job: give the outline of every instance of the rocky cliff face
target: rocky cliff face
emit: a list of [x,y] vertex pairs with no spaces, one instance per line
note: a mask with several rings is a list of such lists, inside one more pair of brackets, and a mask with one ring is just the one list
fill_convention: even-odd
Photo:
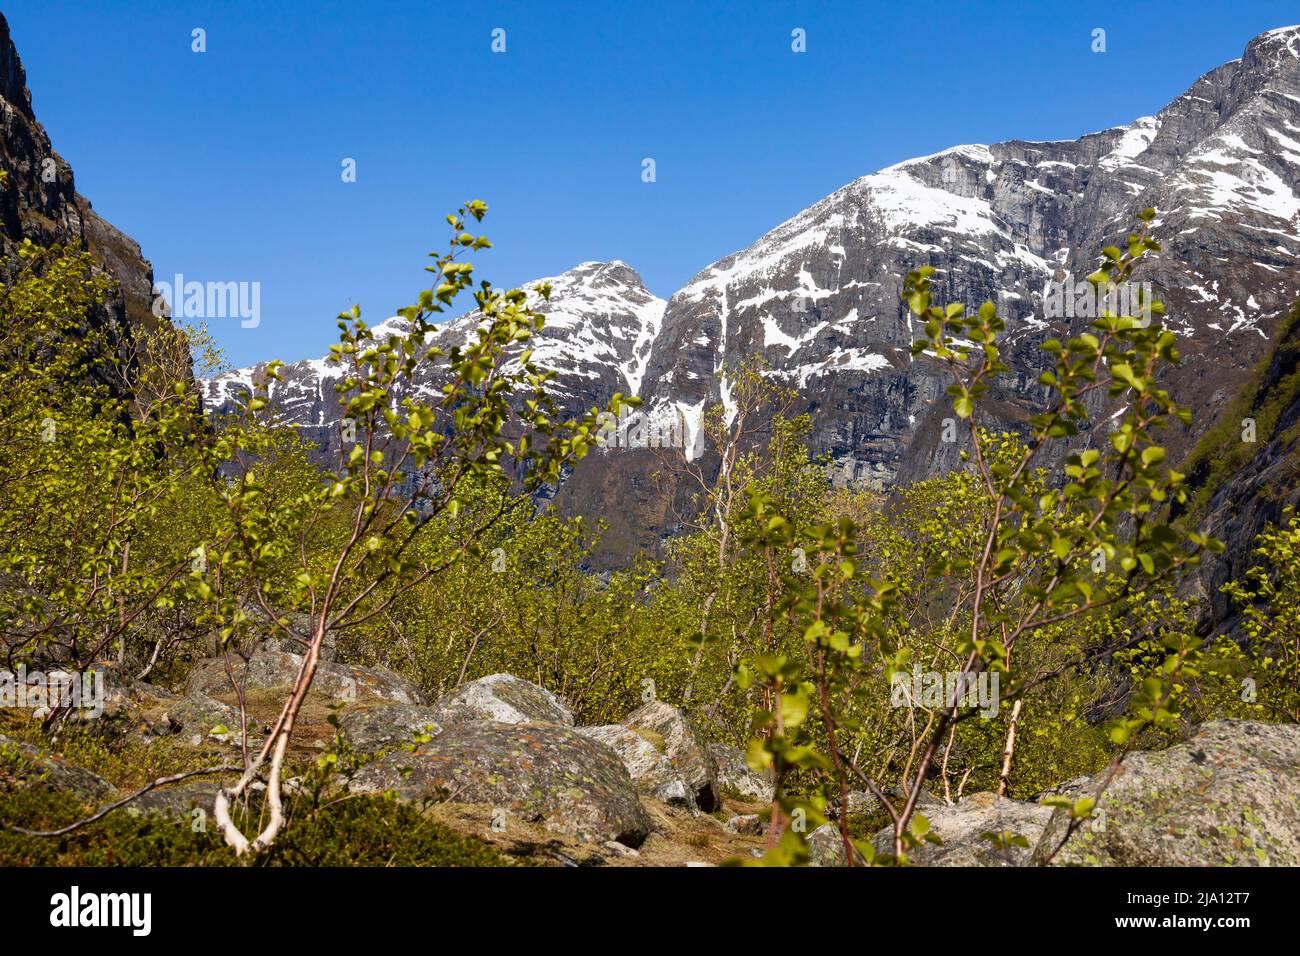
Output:
[[[1193,414],[1192,426],[1168,441],[1177,455],[1215,424],[1265,354],[1300,283],[1300,26],[1263,33],[1249,44],[1241,58],[1211,71],[1156,115],[1070,141],[961,146],[898,164],[854,181],[740,250],[703,270],[663,306],[623,263],[585,264],[553,280],[557,289],[538,357],[560,371],[558,395],[574,411],[607,400],[614,390],[635,391],[653,414],[684,417],[689,447],[706,407],[729,402],[722,371],[761,355],[771,376],[796,388],[813,419],[812,452],[830,456],[836,480],[881,488],[944,471],[958,464],[959,446],[940,442],[948,382],[934,362],[910,356],[915,330],[899,296],[903,275],[921,264],[935,267],[942,297],[973,306],[992,298],[1009,321],[1005,349],[1015,370],[985,409],[994,423],[1014,427],[1039,408],[1046,395],[1038,384],[1042,340],[1082,329],[1088,319],[1065,318],[1047,308],[1060,283],[1092,273],[1100,248],[1125,236],[1137,210],[1154,205],[1165,252],[1135,276],[1165,302],[1185,360],[1168,385]],[[561,511],[598,515],[610,523],[610,560],[671,530],[675,491],[652,482],[659,460],[646,449],[608,451],[577,470],[556,498]],[[293,365],[278,397],[287,414],[319,441],[337,414],[321,362]],[[236,382],[250,383],[257,370],[245,370],[206,385],[212,405],[226,403]],[[449,324],[449,338],[470,320]]]
[[852,182],[739,252],[711,265],[671,298],[652,353],[643,396],[652,407],[673,403],[696,409],[725,400],[718,375],[751,354],[763,355],[775,376],[799,388],[815,420],[814,451],[831,454],[843,478],[885,485],[951,467],[956,450],[938,447],[933,419],[950,413],[942,396],[947,383],[933,363],[909,355],[915,331],[899,296],[903,275],[922,264],[939,269],[943,297],[973,305],[992,298],[1007,318],[1015,375],[1002,396],[1001,417],[1011,420],[1039,404],[1037,343],[1064,329],[1044,309],[1049,282],[1092,273],[1100,247],[1126,234],[1136,211],[1151,205],[1160,211],[1157,229],[1166,249],[1155,266],[1138,275],[1167,303],[1187,364],[1172,386],[1195,413],[1195,430],[1207,427],[1266,348],[1279,317],[1300,286],[1300,195],[1300,27],[1264,34],[1250,43],[1242,59],[1213,70],[1156,116],[1071,141],[962,146],[891,167]]
[[142,257],[139,245],[96,214],[88,200],[76,191],[72,168],[53,148],[49,137],[35,116],[22,64],[10,35],[7,21],[0,14],[0,166],[9,175],[0,187],[0,246],[7,270],[15,264],[14,248],[25,238],[42,245],[78,241],[91,253],[99,267],[119,281],[118,289],[105,310],[91,321],[110,324],[117,336],[130,336],[131,330],[157,322],[150,310],[153,282],[151,265]]
[[1220,590],[1227,581],[1239,579],[1256,560],[1253,544],[1257,535],[1268,525],[1285,526],[1288,507],[1300,507],[1300,301],[1296,302],[1269,355],[1261,362],[1256,376],[1239,392],[1218,429],[1203,438],[1185,464],[1190,486],[1197,495],[1189,519],[1226,544],[1224,554],[1202,565],[1187,587],[1206,600],[1206,627],[1235,633],[1240,623],[1240,609],[1233,606]]

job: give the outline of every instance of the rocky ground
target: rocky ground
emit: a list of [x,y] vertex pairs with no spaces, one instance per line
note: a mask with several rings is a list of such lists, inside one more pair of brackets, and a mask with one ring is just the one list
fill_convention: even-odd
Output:
[[[765,844],[772,783],[747,767],[739,750],[705,741],[684,714],[663,701],[650,700],[618,724],[579,728],[565,702],[539,686],[503,673],[464,684],[438,701],[428,701],[415,685],[390,671],[331,662],[324,662],[294,738],[295,757],[302,766],[324,753],[339,734],[351,769],[339,782],[355,794],[394,793],[449,829],[482,841],[511,857],[552,865],[713,865],[760,856]],[[942,841],[914,852],[913,863],[932,866],[1086,865],[1297,865],[1300,859],[1300,727],[1222,720],[1201,726],[1185,741],[1161,751],[1131,753],[1104,791],[1094,819],[1069,834],[1065,809],[977,792],[952,805],[926,795],[920,808]],[[226,660],[214,658],[193,668],[184,695],[106,673],[107,708],[92,724],[95,734],[194,750],[195,757],[237,758],[239,713],[231,675],[242,681],[253,743],[266,731],[302,659],[270,641],[227,672]],[[75,794],[89,806],[101,806],[125,794],[113,783],[32,742],[0,736],[0,753],[10,756],[0,792],[33,787]],[[210,803],[216,781],[206,778],[152,791],[120,813],[188,815]],[[809,836],[816,865],[842,864],[839,835],[829,824]],[[1065,782],[1047,794],[1073,798],[1098,793],[1105,774]],[[852,793],[849,814],[862,821],[881,819],[873,797]],[[890,852],[890,831],[882,829],[873,839],[879,851]],[[992,832],[1019,837],[1000,849],[986,836]]]

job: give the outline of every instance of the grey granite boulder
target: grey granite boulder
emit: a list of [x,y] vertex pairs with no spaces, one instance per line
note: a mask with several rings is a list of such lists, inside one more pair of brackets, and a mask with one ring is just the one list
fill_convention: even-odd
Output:
[[340,728],[348,741],[355,749],[366,752],[390,749],[413,743],[417,737],[425,734],[436,735],[442,731],[438,709],[433,707],[407,704],[383,704],[370,708],[353,710],[341,719]]
[[[1096,805],[1093,819],[1082,824],[1054,857],[1052,863],[1113,866],[1300,865],[1300,726],[1232,720],[1205,723],[1188,740],[1163,750],[1130,753]],[[1065,809],[1056,810],[1033,853],[1034,862],[1046,861],[1064,838],[1069,826]],[[1105,771],[1071,796],[1094,795]]]
[[503,673],[486,676],[460,686],[439,700],[436,706],[444,723],[451,724],[479,721],[490,721],[502,723],[553,723],[568,726],[574,726],[574,717],[567,705],[554,694],[544,688],[512,675]]
[[609,747],[620,758],[632,779],[640,788],[666,803],[697,809],[693,790],[688,786],[667,756],[645,737],[620,724],[593,727],[578,728],[578,732]]
[[707,746],[690,721],[681,711],[661,701],[649,702],[626,717],[621,723],[648,740],[667,757],[678,774],[688,787],[698,808],[709,813],[721,805],[716,763]]
[[45,752],[31,744],[0,735],[0,793],[7,789],[36,789],[71,793],[85,800],[99,800],[115,791],[110,783],[97,775],[69,762],[59,755]]
[[[1051,808],[1035,803],[1018,801],[990,792],[979,792],[967,796],[953,806],[937,802],[916,808],[929,822],[931,831],[942,840],[942,844],[925,843],[907,852],[909,861],[915,865],[940,866],[1013,866],[1027,863],[1031,849],[1039,839],[1052,813]],[[893,854],[893,829],[885,827],[874,836],[873,844],[878,853]],[[988,839],[985,834],[1005,835],[1001,842]],[[1020,846],[1021,839],[1027,846]]]
[[638,847],[650,832],[650,821],[639,801],[637,788],[620,760],[609,748],[565,726],[552,723],[468,722],[447,728],[414,751],[397,750],[364,767],[351,782],[353,792],[393,792],[401,799],[489,805],[501,812],[586,842],[614,841]]
[[707,748],[715,763],[718,783],[725,790],[729,790],[743,797],[757,801],[769,802],[773,799],[774,791],[773,777],[770,770],[761,774],[754,771],[749,767],[745,754],[741,749],[730,745],[718,743],[710,743]]
[[[346,703],[358,703],[386,701],[408,704],[425,704],[428,700],[413,682],[383,667],[367,667],[323,661],[318,665],[311,692]],[[295,679],[302,664],[302,656],[290,652],[259,649],[246,660],[234,658],[231,665],[235,679],[251,690],[287,688]],[[192,693],[196,691],[213,696],[230,695],[233,691],[223,658],[214,658],[199,663],[191,671],[186,688]]]
[[154,815],[183,820],[196,821],[201,825],[206,825],[212,814],[218,787],[212,780],[186,783],[150,791],[138,797],[120,811],[133,816]]
[[809,865],[819,867],[841,867],[845,865],[845,860],[842,836],[836,824],[828,823],[815,828],[806,838],[806,843],[810,856]]

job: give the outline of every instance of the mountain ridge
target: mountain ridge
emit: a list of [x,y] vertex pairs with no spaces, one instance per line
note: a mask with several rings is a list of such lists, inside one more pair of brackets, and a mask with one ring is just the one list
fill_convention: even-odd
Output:
[[[650,415],[680,414],[692,449],[706,408],[719,403],[730,413],[723,373],[758,355],[768,375],[799,390],[798,411],[811,414],[810,452],[828,459],[837,482],[881,490],[959,467],[960,445],[941,441],[948,380],[937,363],[910,352],[916,329],[899,295],[905,273],[924,264],[935,268],[939,296],[972,305],[992,299],[1008,321],[1003,347],[1013,369],[990,395],[988,423],[1018,429],[1043,404],[1041,341],[1081,331],[1086,320],[1046,315],[1046,297],[1069,278],[1088,275],[1102,246],[1123,241],[1137,209],[1154,206],[1164,251],[1134,274],[1164,301],[1185,360],[1166,385],[1193,413],[1193,425],[1168,435],[1171,456],[1182,456],[1217,422],[1266,353],[1291,301],[1300,295],[1300,25],[1271,30],[1250,40],[1241,57],[1209,70],[1153,116],[1067,140],[966,144],[902,161],[853,180],[697,274],[665,301],[652,295],[627,263],[581,264],[563,275],[572,290],[542,310],[556,313],[537,344],[540,364],[557,369],[557,395],[566,411],[584,411],[620,390],[641,396]],[[645,448],[606,452],[599,468],[577,468],[556,495],[555,506],[565,513],[600,516],[611,526],[609,561],[627,547],[653,550],[675,528],[681,489],[649,490],[659,459]],[[595,289],[582,269],[630,272]]]

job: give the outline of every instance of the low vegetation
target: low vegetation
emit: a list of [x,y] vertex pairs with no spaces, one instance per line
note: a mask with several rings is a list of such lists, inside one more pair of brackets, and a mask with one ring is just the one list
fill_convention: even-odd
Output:
[[[89,670],[96,666],[179,691],[193,662],[217,652],[235,660],[268,636],[292,643],[304,663],[234,772],[221,777],[213,824],[196,835],[188,821],[121,810],[57,838],[0,830],[0,863],[66,864],[503,865],[504,856],[387,797],[336,798],[284,781],[316,772],[289,745],[328,640],[342,661],[391,667],[434,697],[477,677],[506,671],[561,694],[582,724],[613,723],[652,696],[681,707],[710,739],[746,749],[751,767],[775,775],[767,865],[807,862],[806,834],[827,820],[838,825],[846,859],[897,864],[930,838],[922,795],[953,801],[980,789],[1028,800],[1064,780],[1118,766],[1133,748],[1157,746],[1212,716],[1295,721],[1300,715],[1297,523],[1261,535],[1256,569],[1229,589],[1249,622],[1239,640],[1203,641],[1179,585],[1186,570],[1221,546],[1188,523],[1213,473],[1189,490],[1188,476],[1166,460],[1160,431],[1187,415],[1159,383],[1179,357],[1173,333],[1129,316],[1105,315],[1076,339],[1047,342],[1046,407],[1016,434],[985,428],[979,410],[992,382],[1007,371],[998,345],[1004,322],[992,304],[938,303],[929,268],[906,277],[904,299],[921,329],[914,360],[943,365],[965,467],[882,496],[834,486],[803,445],[809,421],[787,413],[791,398],[754,362],[728,373],[732,410],[711,409],[704,422],[717,470],[701,474],[691,525],[657,560],[640,556],[612,574],[594,574],[587,560],[600,529],[538,509],[535,503],[597,444],[597,408],[575,421],[561,420],[527,344],[542,326],[545,304],[478,282],[467,256],[491,245],[470,230],[487,208],[473,201],[449,217],[451,247],[431,258],[432,282],[403,313],[411,333],[381,340],[354,310],[341,316],[334,356],[348,434],[333,468],[317,469],[294,431],[280,426],[263,382],[230,420],[208,420],[194,392],[189,360],[209,344],[195,329],[87,329],[84,317],[107,290],[82,252],[24,246],[22,268],[0,293],[0,645],[6,668]],[[9,715],[0,733],[58,751],[125,790],[212,762],[185,744],[110,742],[74,730],[65,710],[52,706],[37,725]],[[13,785],[0,793],[5,823],[30,831],[66,828],[94,809],[72,795]],[[1091,281],[1123,283],[1143,258],[1159,252],[1146,211],[1123,249],[1107,247]],[[425,344],[435,321],[468,294],[481,320],[475,340],[446,354]],[[1191,460],[1215,473],[1234,464],[1209,435]],[[838,812],[853,789],[878,798],[870,817]],[[1096,796],[1059,800],[1075,822],[1089,818]],[[1271,427],[1278,398],[1250,398],[1262,427]],[[439,385],[418,399],[400,387],[418,375]],[[888,853],[869,840],[880,825],[894,833]],[[133,340],[130,368],[107,342]],[[637,404],[616,394],[610,411]]]

